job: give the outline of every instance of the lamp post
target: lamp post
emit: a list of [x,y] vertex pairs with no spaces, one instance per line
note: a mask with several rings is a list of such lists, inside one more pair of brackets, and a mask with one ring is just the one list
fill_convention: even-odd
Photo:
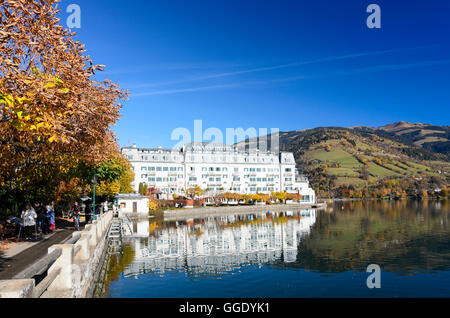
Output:
[[95,219],[95,189],[97,182],[96,172],[94,172],[94,176],[92,180],[93,188],[93,222]]

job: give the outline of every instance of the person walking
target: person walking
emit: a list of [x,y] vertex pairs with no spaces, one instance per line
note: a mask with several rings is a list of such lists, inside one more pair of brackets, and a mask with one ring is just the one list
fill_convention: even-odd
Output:
[[88,224],[89,224],[91,220],[92,212],[91,206],[89,202],[86,203],[85,212],[85,223]]
[[74,225],[77,231],[79,231],[80,227],[79,229],[80,208],[78,204],[78,202],[75,202],[73,207],[69,215],[69,218],[73,218],[74,222]]
[[37,229],[36,228],[36,223],[37,215],[34,209],[31,205],[32,204],[27,204],[25,209],[26,210],[22,211],[21,217],[23,221],[25,235],[27,240],[31,239],[32,237],[33,230]]
[[36,203],[35,204],[35,211],[37,215],[37,220],[39,228],[40,233],[43,234],[47,234],[47,229],[48,231],[47,225],[46,210],[42,204],[38,202]]
[[53,232],[56,228],[55,223],[55,213],[53,208],[51,205],[47,205],[46,208],[46,212],[47,222],[49,226],[49,232]]

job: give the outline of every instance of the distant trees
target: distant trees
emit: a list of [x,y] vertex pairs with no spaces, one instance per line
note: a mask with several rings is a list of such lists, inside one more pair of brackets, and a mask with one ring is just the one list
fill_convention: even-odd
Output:
[[146,183],[142,183],[142,181],[139,185],[138,192],[140,195],[147,195],[148,189],[148,185]]
[[202,196],[205,192],[202,188],[197,185],[196,186],[187,190],[187,195],[192,198],[196,198]]

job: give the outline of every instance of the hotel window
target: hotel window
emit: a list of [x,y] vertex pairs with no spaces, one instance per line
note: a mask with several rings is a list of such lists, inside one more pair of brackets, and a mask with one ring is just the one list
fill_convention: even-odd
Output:
[[214,182],[214,178],[212,177],[210,178],[209,179],[210,182]]
[[285,181],[289,182],[292,181],[292,178],[285,178]]
[[154,177],[150,177],[148,180],[150,181],[148,182],[154,182],[155,180],[155,178]]
[[162,168],[161,167],[157,167],[156,170],[157,171],[162,171]]
[[157,178],[156,179],[157,182],[162,182],[162,178],[159,177]]
[[190,176],[189,181],[197,181],[197,178],[195,177],[191,177]]
[[234,168],[234,172],[238,172],[239,170],[239,168]]
[[229,177],[226,175],[221,176],[225,179]]
[[216,182],[220,182],[221,180],[220,176],[219,178],[218,176],[216,179]]
[[202,167],[202,170],[200,171],[207,171],[207,168],[206,167]]
[[168,171],[168,167],[163,167],[163,171]]
[[248,168],[244,168],[244,172],[248,172],[250,170]]
[[149,171],[155,171],[156,170],[155,167],[149,167],[149,169],[148,167]]
[[221,171],[220,167],[216,167],[216,171]]
[[147,168],[145,167],[141,167],[141,171],[147,171]]
[[286,167],[285,172],[291,172],[291,168],[287,168]]
[[228,169],[229,168],[225,167],[221,170],[224,171],[228,171]]
[[233,181],[240,181],[240,178],[238,177],[233,177]]

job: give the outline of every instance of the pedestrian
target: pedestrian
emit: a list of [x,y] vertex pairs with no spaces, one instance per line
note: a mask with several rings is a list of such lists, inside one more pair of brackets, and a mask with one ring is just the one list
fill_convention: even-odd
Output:
[[108,203],[106,200],[103,205],[103,211],[104,213],[108,212]]
[[32,231],[36,229],[36,223],[37,215],[34,209],[31,205],[32,204],[27,204],[25,209],[26,210],[22,211],[21,217],[23,221],[25,235],[27,240],[32,238],[32,233],[34,232]]
[[85,223],[88,224],[89,224],[91,220],[92,212],[91,206],[89,202],[86,203],[85,212]]
[[44,207],[41,203],[37,202],[36,204],[35,202],[35,211],[37,215],[37,220],[39,228],[40,233],[43,234],[47,234],[47,230],[48,231],[46,220],[47,221],[46,215],[46,211]]
[[69,218],[73,218],[74,222],[74,225],[77,230],[79,230],[79,224],[80,212],[80,208],[78,204],[78,202],[75,202],[73,207],[69,214]]
[[51,205],[47,205],[46,208],[46,212],[47,222],[49,226],[49,231],[52,232],[56,229],[55,220],[55,213],[53,208]]

